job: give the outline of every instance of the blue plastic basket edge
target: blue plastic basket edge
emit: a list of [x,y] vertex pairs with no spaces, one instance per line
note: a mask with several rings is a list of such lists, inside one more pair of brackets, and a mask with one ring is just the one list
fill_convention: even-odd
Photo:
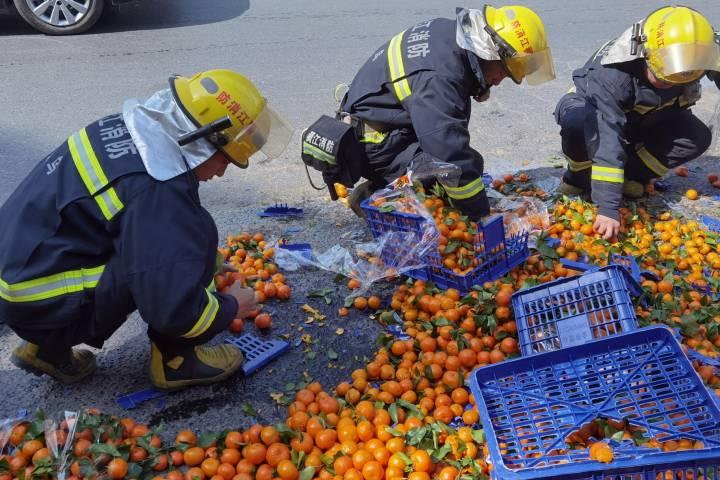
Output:
[[[431,281],[441,288],[456,288],[465,292],[470,290],[472,286],[497,279],[525,261],[529,255],[529,248],[527,244],[529,236],[527,232],[505,237],[502,242],[512,241],[523,244],[511,258],[506,249],[505,256],[505,266],[503,266],[503,273],[498,274],[480,264],[465,275],[459,275],[441,266],[429,265],[423,268],[404,273],[408,276],[426,281]],[[406,219],[422,222],[427,220],[420,215],[392,211],[388,212]],[[363,210],[377,214],[385,214],[376,207],[369,204],[370,198],[363,200],[360,205]],[[501,219],[502,215],[496,215],[488,223]],[[433,273],[434,268],[440,269],[440,273]],[[448,278],[433,279],[433,277],[439,277],[444,275]],[[376,239],[376,233],[371,227],[371,232]],[[466,288],[460,288],[465,284],[471,284]],[[504,224],[502,226],[504,235]]]
[[[497,476],[492,477],[496,479],[509,480],[528,480],[561,478],[565,480],[578,479],[588,480],[594,478],[593,474],[603,473],[611,478],[615,478],[616,475],[633,475],[640,472],[658,474],[670,471],[674,473],[678,470],[684,471],[689,468],[696,467],[709,467],[720,468],[720,447],[704,449],[708,456],[697,458],[697,450],[666,452],[652,452],[649,448],[647,455],[635,459],[627,458],[614,461],[608,464],[589,461],[580,465],[574,465],[575,469],[567,469],[573,464],[563,464],[538,467],[532,471],[518,472],[509,469],[502,465],[493,465],[493,471]],[[638,462],[639,458],[646,458],[651,457],[651,462]],[[559,467],[565,467],[562,472],[553,472]]]
[[[481,422],[486,433],[485,437],[490,453],[490,458],[494,471],[498,473],[502,472],[501,478],[505,480],[522,479],[551,478],[556,475],[571,479],[573,474],[588,473],[604,471],[618,467],[625,469],[652,467],[665,462],[659,460],[659,455],[667,455],[667,452],[649,453],[641,458],[620,460],[607,464],[575,466],[571,464],[554,465],[534,468],[528,468],[519,472],[505,467],[502,458],[492,422],[487,413],[487,404],[478,386],[477,373],[482,370],[509,369],[514,363],[523,362],[543,356],[555,356],[568,355],[570,350],[585,349],[590,345],[604,342],[617,344],[626,336],[653,335],[666,336],[667,340],[678,343],[678,349],[682,348],[670,329],[663,325],[655,325],[597,340],[584,345],[577,345],[554,351],[538,354],[528,357],[520,357],[497,364],[477,368],[471,374],[469,382],[471,391],[476,401],[476,405],[481,417]],[[683,452],[672,452],[675,463],[681,460],[675,454],[682,454],[683,458],[700,461],[708,459],[716,459],[720,467],[720,446],[706,449]],[[709,391],[705,390],[709,400],[708,408],[714,408],[718,417],[720,417],[720,403],[711,397]],[[688,357],[682,356],[688,364],[688,368],[694,371]]]
[[[529,294],[546,289],[554,285],[560,285],[578,280],[578,276],[572,276],[559,279],[515,292],[511,298],[511,305],[516,321],[519,315],[525,316],[525,303],[521,303],[520,297]],[[620,272],[629,288],[637,284],[628,271],[623,266],[616,264],[611,264],[586,273],[593,273],[599,271],[615,270]],[[537,354],[537,352],[525,352],[524,350],[533,343],[527,336],[529,331],[526,324],[523,329],[518,329],[520,345],[521,350],[524,356]],[[638,328],[637,318],[623,320],[623,322],[631,322],[632,331]],[[629,280],[632,284],[628,284]]]

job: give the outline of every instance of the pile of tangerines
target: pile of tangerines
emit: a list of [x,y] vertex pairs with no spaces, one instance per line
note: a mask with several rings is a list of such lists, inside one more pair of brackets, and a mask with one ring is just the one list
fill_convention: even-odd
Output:
[[[248,318],[254,321],[256,327],[263,329],[271,328],[272,322],[270,314],[261,312],[262,305],[269,299],[276,298],[282,300],[286,300],[290,298],[292,292],[286,281],[284,274],[280,273],[276,264],[272,262],[275,253],[274,248],[267,243],[264,234],[243,232],[236,235],[229,235],[226,239],[226,246],[219,249],[219,253],[222,257],[235,271],[224,272],[216,275],[215,284],[217,290],[223,292],[235,282],[240,282],[242,286],[254,288],[257,302],[261,306],[249,314]],[[245,319],[234,319],[230,327],[231,332],[238,333],[243,330]]]
[[[402,281],[385,305],[379,296],[353,298],[354,308],[371,311],[381,324],[400,323],[406,336],[385,335],[377,352],[365,367],[353,371],[349,379],[328,390],[315,381],[296,392],[284,421],[276,425],[254,425],[247,429],[201,434],[182,430],[172,442],[163,444],[158,434],[128,418],[120,419],[93,411],[85,412],[73,434],[66,423],[47,435],[36,421],[17,424],[8,439],[14,453],[0,458],[0,480],[55,477],[59,462],[48,453],[46,439],[55,436],[59,445],[70,442],[69,455],[65,463],[69,480],[96,478],[152,478],[174,480],[322,479],[343,480],[467,480],[488,478],[492,470],[473,397],[468,390],[469,373],[477,367],[502,362],[519,354],[516,324],[510,307],[512,294],[522,288],[579,273],[564,268],[558,260],[565,258],[605,264],[611,251],[638,256],[642,268],[656,274],[658,279],[643,282],[647,303],[636,306],[640,320],[647,323],[662,323],[680,328],[685,345],[708,355],[718,355],[720,310],[716,313],[711,290],[720,271],[719,252],[715,234],[705,231],[695,222],[676,219],[664,214],[655,218],[642,208],[623,211],[624,228],[619,242],[607,243],[593,230],[595,207],[577,200],[560,200],[555,206],[548,235],[561,241],[556,248],[545,247],[500,280],[480,285],[465,295],[453,289],[441,290],[421,280]],[[239,271],[217,276],[216,285],[221,291],[237,280],[254,287],[260,299],[289,297],[290,290],[272,260],[273,252],[261,234],[229,236],[222,256]],[[423,200],[447,228],[444,238],[470,244],[475,226],[455,214],[436,194]],[[567,449],[587,448],[590,459],[611,462],[614,454],[598,423],[584,427],[577,438],[567,440]],[[702,378],[720,394],[720,383],[716,370],[697,361],[696,366]],[[666,450],[703,447],[692,443],[648,439],[647,444]],[[624,437],[636,435],[632,428],[607,422]],[[352,289],[361,286],[355,279],[347,284]],[[456,265],[464,255],[453,252]],[[340,317],[350,313],[343,307]]]

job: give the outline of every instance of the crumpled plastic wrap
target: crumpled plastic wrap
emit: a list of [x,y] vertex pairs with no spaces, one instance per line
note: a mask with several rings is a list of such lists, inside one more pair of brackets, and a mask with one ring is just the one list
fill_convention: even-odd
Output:
[[[424,223],[431,228],[424,228],[421,234],[414,232],[386,232],[374,241],[356,244],[350,249],[337,244],[319,254],[314,251],[309,255],[303,252],[281,249],[276,250],[276,260],[280,269],[291,270],[310,266],[340,274],[360,281],[360,287],[352,292],[351,297],[364,295],[374,283],[384,279],[395,277],[406,272],[427,266],[428,265],[419,259],[426,258],[430,252],[437,248],[439,233],[432,223]],[[384,265],[383,256],[397,258],[398,262],[395,266]],[[392,254],[399,251],[406,252],[399,256]]]
[[[292,271],[302,266],[311,266],[341,274],[359,281],[361,286],[352,292],[351,297],[364,295],[373,283],[386,278],[391,278],[408,271],[425,267],[429,264],[425,261],[437,247],[440,236],[432,216],[417,196],[413,186],[415,182],[424,183],[433,180],[438,180],[444,185],[452,187],[458,185],[461,173],[461,169],[455,165],[438,161],[429,155],[423,154],[417,156],[406,174],[371,196],[369,202],[385,212],[399,212],[421,216],[426,220],[420,223],[419,231],[387,231],[371,242],[356,244],[353,251],[340,245],[335,245],[321,253],[299,252],[280,248],[276,250],[275,259],[281,269]],[[385,265],[381,258],[393,259],[394,265]]]

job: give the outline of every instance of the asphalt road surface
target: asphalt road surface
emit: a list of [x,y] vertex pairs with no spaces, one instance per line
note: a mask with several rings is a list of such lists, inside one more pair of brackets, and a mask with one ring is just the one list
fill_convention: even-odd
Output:
[[[336,84],[350,81],[358,68],[376,48],[397,32],[423,19],[454,16],[456,3],[444,0],[347,1],[147,0],[111,13],[91,33],[72,37],[48,37],[36,33],[16,18],[0,18],[0,202],[4,201],[33,165],[76,130],[102,116],[120,111],[125,99],[145,97],[166,86],[171,73],[189,74],[211,68],[230,68],[246,73],[297,129],[288,151],[275,162],[254,165],[244,171],[229,169],[226,176],[201,187],[201,199],[216,219],[221,234],[250,229],[278,236],[289,231],[293,241],[311,242],[317,249],[368,238],[367,228],[343,207],[308,187],[299,157],[299,132],[322,114],[335,109],[332,91]],[[159,424],[172,433],[185,424],[199,430],[245,427],[256,421],[271,422],[281,419],[283,411],[269,397],[308,375],[331,387],[343,380],[375,350],[375,338],[380,329],[363,314],[340,319],[335,314],[348,290],[328,272],[300,271],[288,275],[294,293],[290,303],[270,303],[276,324],[270,335],[291,334],[292,351],[250,378],[236,378],[224,384],[174,393],[160,402],[150,402],[128,413],[115,404],[116,396],[150,387],[147,377],[148,347],[143,321],[135,315],[98,352],[99,371],[92,379],[71,387],[61,386],[44,377],[26,375],[7,360],[18,339],[8,328],[0,324],[0,418],[13,415],[18,409],[40,407],[50,412],[89,406]],[[489,101],[475,106],[471,123],[472,143],[486,157],[486,170],[493,174],[521,170],[560,173],[548,167],[558,163],[559,137],[551,114],[558,99],[570,86],[570,72],[582,64],[596,48],[660,5],[657,1],[528,0],[545,21],[556,62],[557,81],[538,87],[516,86],[510,80],[495,88]],[[280,200],[306,209],[305,218],[291,221],[260,220],[255,213]],[[306,318],[300,307],[307,301],[329,315],[326,327],[307,326],[299,331]],[[705,95],[695,110],[702,118],[709,119],[719,98],[714,86],[706,85]],[[715,0],[689,0],[685,3],[697,7],[720,26],[720,4]],[[304,295],[318,287],[337,287],[332,306]],[[297,345],[302,333],[311,334],[314,357]],[[697,163],[709,169],[718,158],[709,156]],[[329,350],[339,353],[336,361],[327,356]],[[173,279],[167,279],[167,289],[173,289]],[[335,333],[336,327],[345,329],[343,336]]]

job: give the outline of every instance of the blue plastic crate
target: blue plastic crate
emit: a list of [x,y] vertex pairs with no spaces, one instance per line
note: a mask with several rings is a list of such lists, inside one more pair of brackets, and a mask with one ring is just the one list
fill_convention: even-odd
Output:
[[[499,278],[526,260],[529,255],[527,232],[506,237],[502,216],[497,216],[482,226],[477,236],[476,244],[481,246],[481,252],[476,253],[479,265],[465,275],[459,275],[443,266],[442,258],[437,251],[430,252],[426,258],[417,259],[419,264],[426,264],[426,267],[406,272],[406,276],[426,281],[431,281],[438,287],[442,289],[454,288],[463,293],[470,291],[474,286]],[[426,219],[419,215],[396,212],[384,212],[369,204],[369,199],[360,204],[366,213],[369,226],[374,238],[378,238],[384,233],[389,231],[416,232],[419,240]],[[396,266],[401,258],[405,259],[408,253],[399,248],[395,249],[386,247],[381,258],[387,265]]]
[[713,217],[704,215],[700,217],[701,223],[705,225],[707,229],[713,232],[720,232],[720,219]]
[[288,342],[277,340],[267,340],[261,339],[249,334],[244,334],[238,337],[229,336],[224,340],[238,348],[244,353],[245,359],[242,368],[245,375],[250,375],[261,368],[274,359],[286,352],[290,346]]
[[595,339],[637,329],[637,321],[630,295],[639,295],[642,291],[626,270],[617,264],[608,266],[591,270],[582,275],[564,278],[517,292],[512,296],[512,305],[518,330],[520,347],[523,355],[532,355],[586,343]]
[[696,360],[704,364],[712,366],[716,368],[716,369],[720,369],[720,358],[714,358],[708,357],[702,354],[691,348],[687,348],[687,354],[688,358],[692,360]]
[[[670,330],[663,326],[655,326],[543,354],[523,357],[477,369],[471,373],[470,384],[484,427],[495,477],[503,480],[544,478],[583,479],[655,479],[657,474],[720,469],[720,409],[687,358]],[[614,445],[614,461],[606,465],[590,459],[587,450],[565,450],[568,435],[599,417],[617,420],[627,419],[631,425],[643,428],[645,436],[662,441],[686,439],[702,441],[706,448],[679,452],[663,452],[657,449],[635,447],[632,441]]]

